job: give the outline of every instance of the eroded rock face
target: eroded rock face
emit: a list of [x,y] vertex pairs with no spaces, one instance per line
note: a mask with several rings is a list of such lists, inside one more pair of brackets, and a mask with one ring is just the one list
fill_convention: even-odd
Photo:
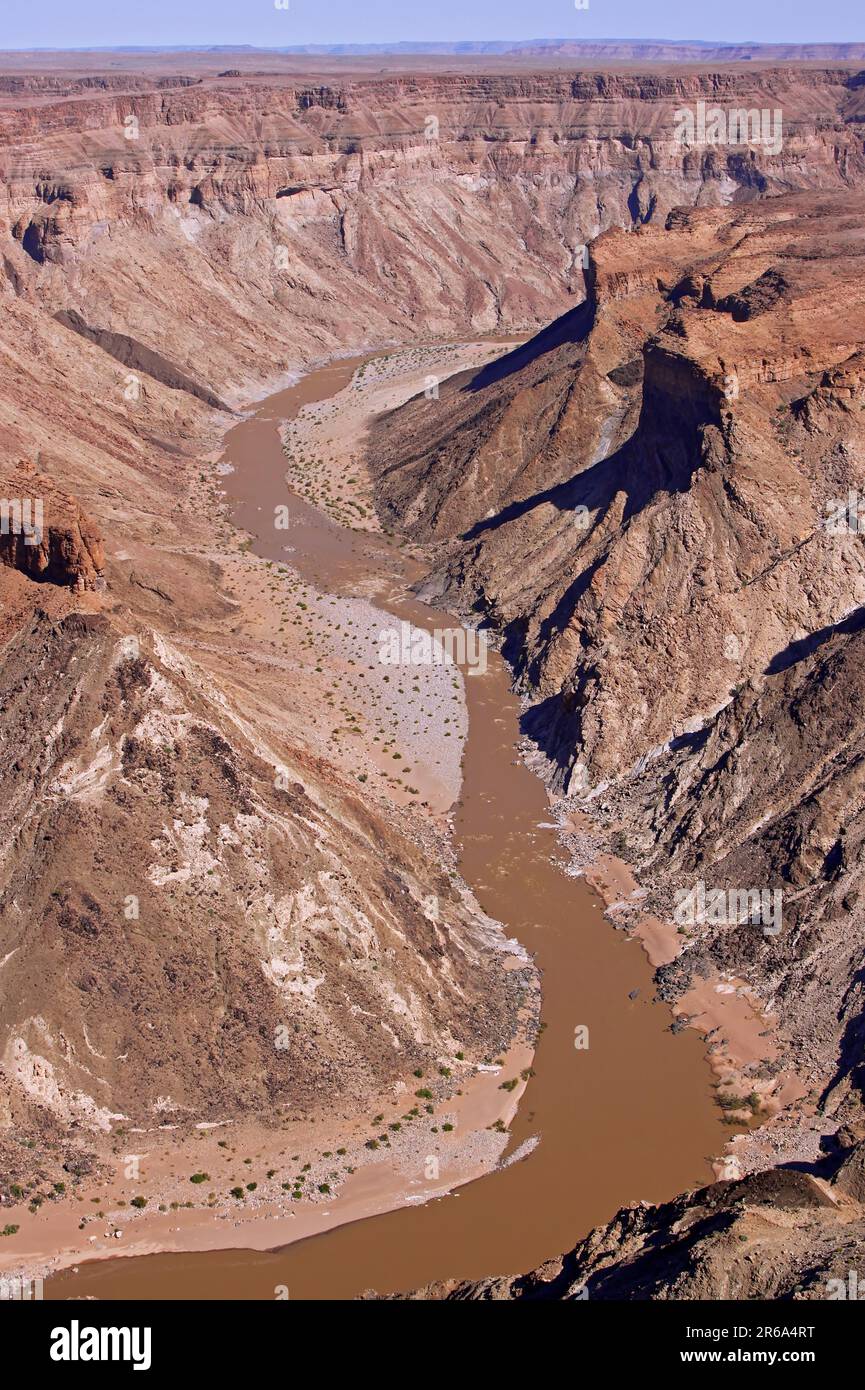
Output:
[[760,671],[794,638],[838,621],[865,598],[865,559],[858,534],[824,525],[836,500],[864,484],[865,415],[856,393],[865,325],[860,194],[836,199],[806,195],[730,209],[677,213],[666,228],[607,233],[591,246],[590,300],[488,374],[447,385],[440,402],[418,399],[380,423],[369,451],[382,514],[417,538],[450,543],[438,586],[500,631],[526,691],[541,703],[528,729],[556,765],[555,784],[568,791],[577,764],[592,786],[612,780],[727,702],[734,686]]
[[291,738],[271,749],[178,648],[152,633],[138,640],[119,617],[73,613],[56,621],[40,610],[6,647],[1,672],[0,950],[5,963],[0,1068],[20,1115],[28,1105],[78,1129],[106,1130],[120,1117],[145,1126],[277,1113],[301,1117],[364,1104],[428,1057],[482,1037],[506,1043],[533,972],[527,960],[501,984],[507,944],[500,928],[473,909],[442,867],[436,874],[422,848],[370,807]]
[[[362,341],[451,332],[456,325],[479,332],[546,322],[583,291],[583,245],[610,226],[661,222],[679,204],[719,205],[805,187],[846,187],[865,170],[857,126],[863,99],[855,68],[754,68],[741,71],[422,75],[312,83],[289,77],[162,79],[134,74],[93,78],[19,78],[0,108],[0,233],[5,239],[2,282],[9,290],[81,318],[104,335],[131,338],[141,353],[157,353],[166,370],[202,384],[230,403],[242,385],[237,348],[252,340],[271,361],[273,378],[301,358]],[[683,146],[675,137],[675,112],[703,100],[728,109],[782,110],[785,132],[780,150],[743,146]]]
[[849,1120],[861,1124],[865,1073],[861,1064],[865,1025],[862,847],[865,833],[862,815],[865,718],[862,691],[865,662],[865,610],[859,607],[849,619],[788,647],[761,674],[746,681],[704,729],[684,739],[605,791],[596,810],[600,824],[615,830],[618,851],[638,866],[641,881],[652,890],[649,905],[662,917],[672,916],[675,892],[699,881],[723,890],[770,885],[779,892],[783,919],[777,934],[763,932],[758,925],[698,923],[682,929],[680,955],[661,971],[663,995],[676,999],[694,979],[719,969],[752,982],[756,994],[780,1014],[784,1056],[809,1085],[827,1130]]

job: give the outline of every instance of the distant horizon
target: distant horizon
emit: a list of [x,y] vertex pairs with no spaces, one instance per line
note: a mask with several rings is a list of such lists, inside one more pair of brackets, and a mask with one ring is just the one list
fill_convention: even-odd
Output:
[[[726,0],[722,11],[694,7],[691,0],[656,0],[651,19],[654,36],[639,36],[647,18],[644,0],[578,0],[535,0],[528,7],[523,0],[438,0],[435,7],[406,8],[401,0],[366,0],[361,10],[354,0],[262,0],[242,8],[233,0],[149,0],[146,5],[126,7],[113,0],[80,0],[71,8],[66,0],[42,0],[38,7],[17,6],[4,15],[0,31],[0,50],[60,52],[238,48],[296,52],[339,47],[365,50],[463,44],[655,43],[724,47],[736,45],[856,43],[865,40],[860,9],[849,0],[823,0],[818,8],[809,0],[770,0],[758,7],[750,0]],[[749,38],[714,37],[719,27]]]
[[469,50],[496,47],[503,49],[567,44],[576,46],[663,45],[674,47],[731,48],[750,47],[835,47],[865,44],[865,38],[831,39],[757,39],[747,38],[725,39],[673,38],[651,35],[647,36],[596,36],[587,37],[561,36],[524,38],[444,39],[397,39],[366,43],[349,40],[324,43],[287,44],[195,42],[175,42],[87,44],[20,44],[0,45],[0,52],[69,53],[101,52],[112,53],[147,52],[203,52],[324,53],[347,50],[373,54],[398,49],[408,52],[420,52],[431,49]]

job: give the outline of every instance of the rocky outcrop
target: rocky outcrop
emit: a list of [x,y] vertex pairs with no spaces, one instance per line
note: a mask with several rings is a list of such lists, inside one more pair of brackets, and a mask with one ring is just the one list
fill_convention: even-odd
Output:
[[125,334],[114,333],[87,324],[77,311],[59,311],[54,317],[57,321],[73,332],[95,344],[122,365],[143,373],[173,390],[184,391],[201,400],[213,409],[226,411],[228,407],[211,392],[187,376],[159,354]]

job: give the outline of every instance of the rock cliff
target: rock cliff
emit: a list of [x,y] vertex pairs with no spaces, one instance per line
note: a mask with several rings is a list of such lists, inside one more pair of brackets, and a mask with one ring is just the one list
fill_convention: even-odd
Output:
[[681,897],[699,883],[722,893],[771,890],[784,900],[779,932],[721,916],[679,925],[675,958],[660,971],[661,991],[671,1001],[705,978],[746,980],[778,1025],[781,1054],[766,1074],[796,1070],[807,1095],[741,1148],[749,1163],[815,1156],[823,1139],[862,1117],[863,949],[860,873],[862,621],[865,587],[862,529],[865,452],[862,194],[807,193],[723,209],[676,210],[661,227],[603,234],[590,248],[588,301],[488,371],[447,384],[439,402],[418,398],[379,423],[369,449],[381,514],[421,542],[435,541],[432,587],[499,635],[525,697],[524,729],[566,819],[572,809],[588,812],[606,845],[635,867],[645,895],[641,907],[672,923]]

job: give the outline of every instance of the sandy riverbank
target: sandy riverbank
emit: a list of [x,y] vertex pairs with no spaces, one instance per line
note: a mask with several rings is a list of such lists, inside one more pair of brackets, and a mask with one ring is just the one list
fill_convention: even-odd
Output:
[[[409,1077],[369,1115],[345,1114],[302,1124],[275,1119],[268,1125],[217,1122],[185,1132],[181,1118],[146,1131],[116,1128],[107,1144],[98,1143],[99,1171],[52,1195],[35,1210],[27,1206],[3,1208],[6,1226],[19,1228],[0,1243],[0,1269],[46,1273],[94,1259],[162,1251],[273,1248],[368,1216],[443,1194],[494,1169],[508,1141],[507,1131],[527,1082],[533,1051],[528,1041],[517,1041],[504,1055],[473,1063],[457,1055],[431,1077]],[[214,620],[210,637],[175,635],[177,645],[233,692],[235,707],[255,711],[258,725],[282,731],[287,707],[303,723],[306,746],[402,814],[431,821],[427,834],[447,858],[448,813],[459,794],[467,720],[463,673],[453,664],[389,668],[379,661],[381,634],[394,620],[367,597],[327,592],[308,582],[291,566],[291,527],[286,532],[283,564],[256,554],[241,532],[206,556],[221,573],[219,596],[234,612],[228,621]],[[380,359],[361,390],[355,377],[331,399],[304,412],[303,428],[312,438],[327,425],[327,454],[331,463],[364,428],[370,414],[397,404],[417,389],[418,367],[444,375],[502,352],[500,344],[474,344],[407,350]],[[209,460],[222,480],[233,466],[221,452]],[[393,574],[378,577],[385,590],[396,584]]]
[[507,1130],[526,1086],[533,1048],[522,1043],[481,1070],[454,1058],[448,1080],[437,1075],[411,1078],[377,1116],[339,1116],[314,1124],[217,1124],[198,1127],[178,1138],[174,1127],[116,1132],[101,1176],[80,1181],[72,1195],[32,1212],[25,1206],[4,1208],[4,1222],[19,1229],[0,1243],[0,1271],[44,1276],[86,1261],[163,1252],[240,1249],[267,1250],[327,1231],[335,1226],[432,1199],[484,1175],[497,1165],[508,1140]]
[[359,366],[350,384],[325,401],[308,404],[281,431],[286,458],[287,478],[293,490],[341,524],[377,533],[381,530],[373,502],[370,481],[364,461],[364,441],[370,419],[395,409],[422,392],[435,398],[441,384],[452,375],[468,369],[476,370],[487,362],[505,353],[523,339],[497,343],[489,340],[444,344],[429,343],[393,349]]

